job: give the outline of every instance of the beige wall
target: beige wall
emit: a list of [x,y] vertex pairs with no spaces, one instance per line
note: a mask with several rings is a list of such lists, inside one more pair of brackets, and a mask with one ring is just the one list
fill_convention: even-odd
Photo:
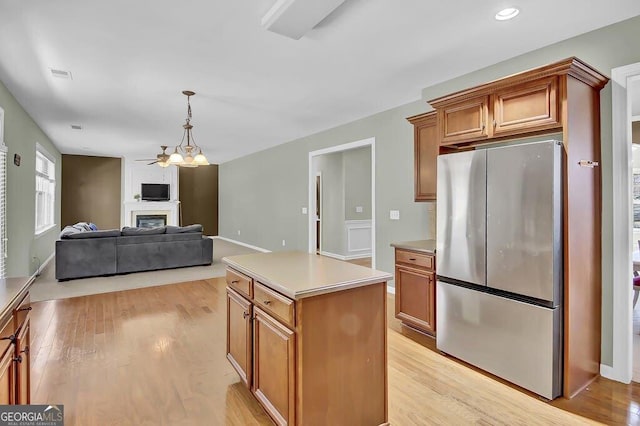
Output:
[[99,229],[116,229],[120,228],[121,202],[121,158],[69,155],[62,155],[62,182],[61,227],[80,222],[91,222],[96,224]]

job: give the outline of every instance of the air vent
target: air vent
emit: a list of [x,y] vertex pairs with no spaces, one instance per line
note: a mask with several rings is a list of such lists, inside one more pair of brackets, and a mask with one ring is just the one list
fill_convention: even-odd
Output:
[[80,125],[71,125],[71,129],[76,130],[81,130],[82,128],[82,126]]
[[71,72],[57,69],[50,68],[50,71],[53,77],[65,79],[72,79],[72,75]]

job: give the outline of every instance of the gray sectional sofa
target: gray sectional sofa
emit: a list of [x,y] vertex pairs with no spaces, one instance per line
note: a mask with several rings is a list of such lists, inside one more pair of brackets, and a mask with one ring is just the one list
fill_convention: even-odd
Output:
[[211,264],[213,256],[212,239],[202,235],[202,225],[192,225],[184,227],[166,226],[154,228],[123,228],[122,230],[94,231],[69,231],[70,226],[64,229],[56,243],[55,261],[56,265],[55,278],[60,281],[79,278],[120,274],[145,271]]

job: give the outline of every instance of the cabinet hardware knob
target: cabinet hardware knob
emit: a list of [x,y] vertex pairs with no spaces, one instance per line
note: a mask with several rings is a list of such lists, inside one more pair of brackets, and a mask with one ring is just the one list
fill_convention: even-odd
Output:
[[246,319],[249,315],[249,313],[245,312],[243,312],[243,319]]
[[239,282],[239,280],[234,280],[230,282],[233,284],[238,284]]
[[262,302],[266,305],[270,305],[271,303],[271,301],[270,300],[266,300]]
[[28,355],[29,353],[29,347],[27,347],[29,346],[25,347],[26,348],[19,353],[24,353]]
[[595,161],[587,160],[580,160],[578,163],[579,166],[584,167],[593,168],[599,166],[599,162]]
[[494,129],[497,125],[497,121],[495,120],[493,120],[493,123]]
[[485,123],[483,123],[485,122],[481,123],[481,130],[484,130],[485,128]]
[[18,309],[18,311],[31,311],[33,308],[30,306],[26,307],[23,307]]
[[22,356],[18,355],[17,357],[13,358],[13,361],[21,363],[22,361]]

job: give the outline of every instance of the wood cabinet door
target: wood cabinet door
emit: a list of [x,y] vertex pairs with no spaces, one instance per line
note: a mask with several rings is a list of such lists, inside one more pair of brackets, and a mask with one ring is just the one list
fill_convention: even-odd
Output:
[[484,139],[488,137],[488,96],[481,96],[479,97],[470,99],[448,105],[438,109],[438,115],[439,127],[441,130],[440,145],[447,145],[457,143]]
[[415,166],[414,170],[415,184],[415,201],[432,201],[436,199],[436,186],[437,188],[436,173],[437,157],[439,153],[439,145],[437,137],[436,116],[435,112],[419,122],[414,123],[414,156]]
[[262,310],[256,307],[254,313],[254,370],[253,393],[276,423],[280,425],[295,424],[295,346],[294,333]]
[[560,122],[558,100],[558,76],[553,76],[509,87],[496,91],[492,97],[493,111],[493,135],[497,137],[552,128],[561,126]]
[[396,292],[395,297],[395,309],[396,317],[407,324],[429,333],[434,334],[436,330],[435,323],[435,274],[431,272],[414,270],[414,269],[397,266],[395,277]]
[[30,316],[27,316],[20,329],[16,342],[16,385],[16,404],[30,404]]
[[12,343],[6,351],[0,360],[0,404],[4,405],[15,404],[15,391],[16,387],[15,382],[14,353],[15,349],[15,345]]
[[251,303],[234,291],[227,287],[227,358],[247,387],[251,388],[252,372],[252,338],[251,323],[252,307]]

